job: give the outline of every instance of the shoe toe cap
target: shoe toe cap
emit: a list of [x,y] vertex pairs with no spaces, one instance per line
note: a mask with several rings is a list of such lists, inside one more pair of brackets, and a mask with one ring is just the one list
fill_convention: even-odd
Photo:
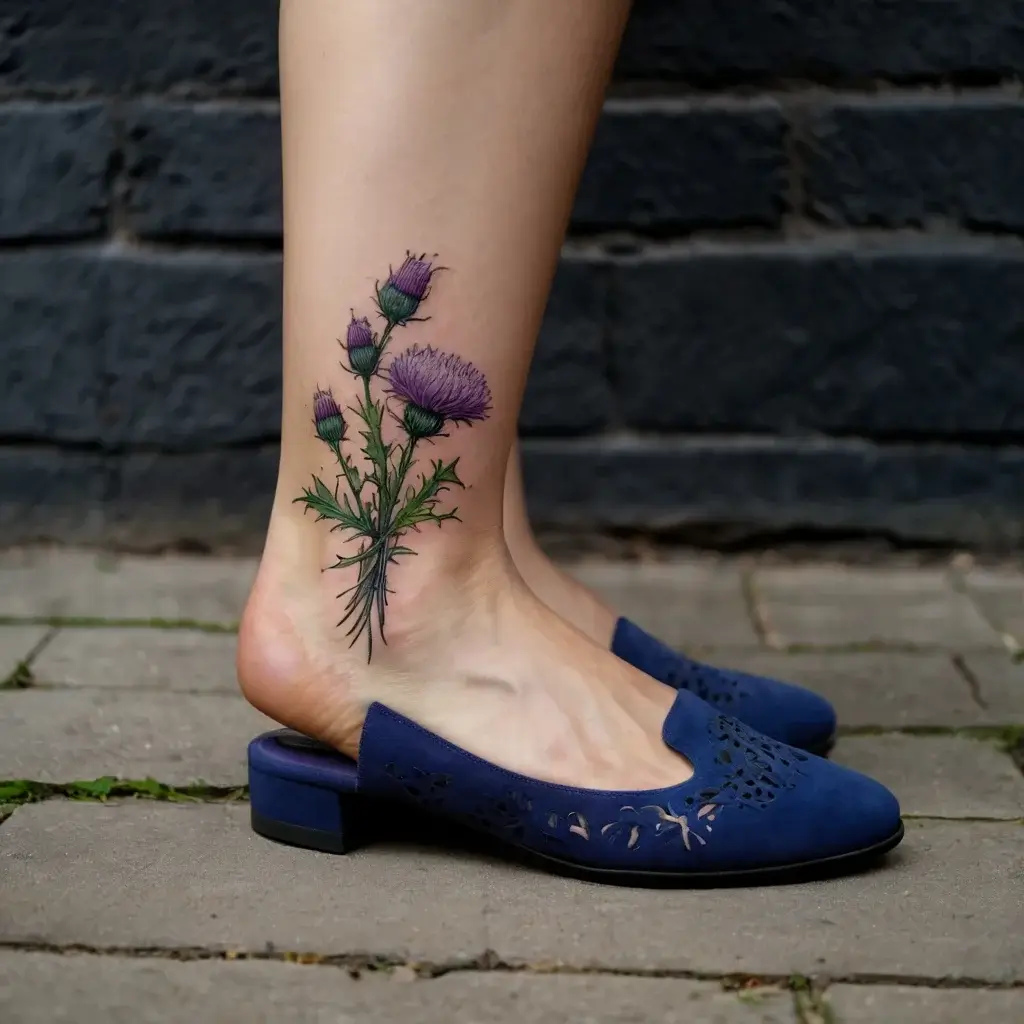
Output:
[[806,828],[804,834],[808,852],[816,856],[835,856],[869,850],[889,841],[901,828],[901,812],[898,800],[888,788],[864,774],[815,758],[815,770],[810,781],[812,789],[807,798]]

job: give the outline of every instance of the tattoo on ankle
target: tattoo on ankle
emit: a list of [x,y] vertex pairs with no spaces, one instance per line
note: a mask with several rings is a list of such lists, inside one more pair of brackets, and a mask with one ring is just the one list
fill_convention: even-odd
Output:
[[[430,468],[406,483],[417,463],[416,447],[444,434],[447,425],[471,424],[488,418],[492,397],[483,373],[457,355],[414,344],[384,365],[383,360],[394,329],[425,318],[414,316],[429,296],[432,276],[440,270],[426,255],[407,255],[400,268],[376,286],[376,311],[385,324],[378,336],[367,317],[357,318],[353,311],[344,342],[348,362],[341,366],[362,382],[362,392],[348,410],[361,421],[362,452],[368,469],[360,470],[344,447],[347,440],[345,418],[330,388],[317,387],[313,399],[315,433],[331,450],[340,468],[333,489],[317,476],[296,500],[350,539],[362,540],[357,554],[339,558],[329,568],[358,567],[357,583],[337,596],[346,598],[345,613],[338,625],[347,623],[352,645],[365,633],[368,658],[372,657],[374,630],[385,643],[384,625],[389,589],[386,576],[391,563],[417,552],[401,540],[420,525],[458,519],[457,508],[441,510],[444,492],[464,486],[457,473],[458,457],[450,462],[430,459]],[[397,426],[400,439],[388,441],[384,437],[385,413]],[[374,398],[371,382],[382,382],[384,398]]]

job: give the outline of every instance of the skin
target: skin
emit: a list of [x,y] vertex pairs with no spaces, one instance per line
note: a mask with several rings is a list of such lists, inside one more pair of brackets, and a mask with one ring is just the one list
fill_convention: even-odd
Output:
[[[673,785],[690,777],[693,767],[663,745],[660,732],[675,693],[608,652],[609,624],[596,611],[588,621],[567,622],[529,588],[510,552],[504,532],[506,480],[523,388],[574,193],[628,9],[620,0],[349,0],[284,0],[280,13],[284,207],[284,398],[279,479],[264,554],[240,629],[238,676],[247,699],[271,717],[356,756],[365,708],[376,699],[492,762],[543,780],[602,789],[642,789]],[[460,517],[408,534],[414,552],[389,568],[386,644],[351,647],[337,623],[343,611],[339,593],[356,580],[356,569],[324,569],[359,550],[359,542],[316,521],[296,499],[315,475],[333,481],[338,466],[312,426],[314,390],[328,383],[342,410],[354,405],[363,383],[339,367],[346,355],[338,343],[352,314],[373,316],[372,289],[408,251],[437,253],[448,269],[433,280],[425,322],[408,325],[395,345],[431,345],[473,363],[485,376],[492,396],[488,417],[431,439],[412,470],[455,459],[465,488],[450,496]],[[517,544],[524,568],[542,585],[527,544]],[[365,472],[358,441],[350,446],[357,471]]]
[[510,554],[518,571],[532,591],[546,605],[596,643],[608,649],[619,614],[609,607],[592,591],[559,567],[544,553],[537,541],[528,517],[518,442],[511,452],[507,468],[504,495],[504,533]]

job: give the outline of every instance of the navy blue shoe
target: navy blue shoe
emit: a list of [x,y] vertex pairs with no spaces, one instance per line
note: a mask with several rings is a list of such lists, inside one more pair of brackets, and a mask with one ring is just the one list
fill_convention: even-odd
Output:
[[611,648],[613,654],[663,683],[693,693],[716,708],[775,740],[821,755],[826,755],[834,744],[836,728],[836,715],[833,707],[826,699],[804,688],[769,678],[707,665],[678,653],[627,619],[621,617],[616,625]]
[[690,760],[696,773],[686,783],[653,791],[606,791],[570,788],[520,776],[476,757],[379,704],[371,705],[361,734],[359,763],[283,729],[254,739],[248,748],[252,827],[264,837],[339,854],[399,831],[418,840],[450,839],[468,833],[488,840],[506,855],[556,872],[612,884],[676,886],[768,881],[833,873],[863,865],[895,846],[903,836],[899,805],[889,790],[865,776],[764,737],[682,689],[665,721],[664,743]]

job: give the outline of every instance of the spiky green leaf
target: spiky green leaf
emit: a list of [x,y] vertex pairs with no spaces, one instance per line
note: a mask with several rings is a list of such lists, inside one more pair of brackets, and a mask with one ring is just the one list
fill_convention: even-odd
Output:
[[317,515],[317,521],[326,520],[335,521],[341,526],[351,529],[361,534],[367,531],[367,523],[351,509],[350,505],[346,508],[339,503],[335,494],[319,478],[314,476],[314,487],[304,488],[302,496],[294,501],[303,503]]

